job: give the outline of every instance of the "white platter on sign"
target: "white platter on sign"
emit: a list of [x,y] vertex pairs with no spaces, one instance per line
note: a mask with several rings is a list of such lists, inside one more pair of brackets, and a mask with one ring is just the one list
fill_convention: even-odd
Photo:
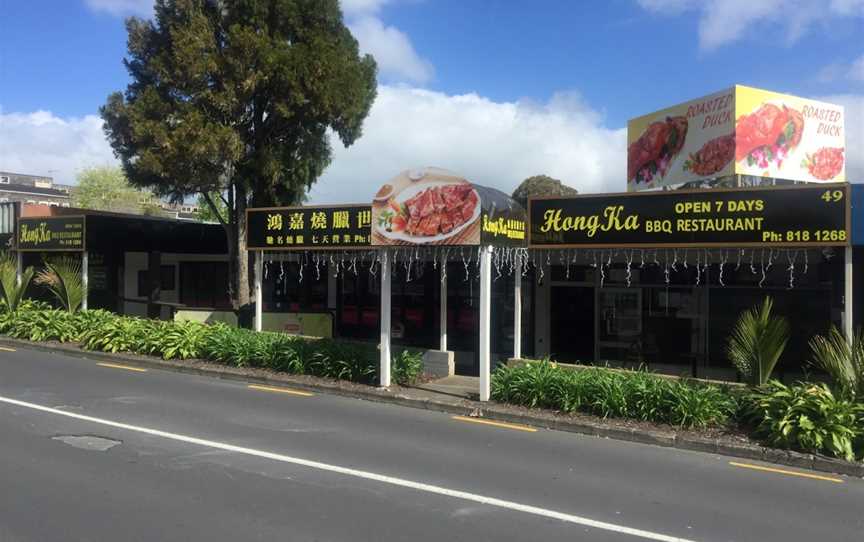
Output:
[[[401,241],[414,244],[423,244],[443,241],[455,236],[473,224],[479,217],[481,210],[481,204],[479,194],[472,186],[471,190],[474,194],[476,198],[476,204],[472,215],[469,220],[445,234],[440,234],[432,236],[414,236],[402,231],[397,232],[387,231],[385,227],[377,224],[375,224],[376,231],[385,238],[395,241]],[[463,184],[445,181],[425,181],[425,182],[414,184],[405,188],[393,198],[397,203],[402,204],[426,189]]]

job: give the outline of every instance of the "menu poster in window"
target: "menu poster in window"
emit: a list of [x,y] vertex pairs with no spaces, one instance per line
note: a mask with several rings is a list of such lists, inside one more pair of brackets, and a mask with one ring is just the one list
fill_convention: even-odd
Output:
[[270,251],[287,250],[367,248],[370,244],[372,213],[369,205],[345,205],[347,206],[268,208],[248,209],[247,214],[247,249],[252,250],[266,250]]
[[844,184],[745,189],[650,192],[623,194],[578,196],[569,198],[540,198],[530,200],[530,247],[537,248],[613,247],[618,248],[788,246],[844,246],[849,244],[849,186]]
[[18,219],[17,240],[17,249],[21,251],[73,251],[77,252],[85,250],[85,216],[58,216],[56,217],[31,217]]

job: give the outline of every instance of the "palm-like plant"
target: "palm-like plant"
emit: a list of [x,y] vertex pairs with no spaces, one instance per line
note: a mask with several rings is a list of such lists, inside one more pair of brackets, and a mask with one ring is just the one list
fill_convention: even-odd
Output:
[[812,363],[828,373],[844,398],[853,400],[857,398],[864,398],[864,334],[860,329],[854,333],[850,341],[836,326],[832,326],[827,335],[817,335],[811,339],[809,344],[812,352]]
[[751,385],[758,386],[766,383],[783,352],[789,339],[789,327],[785,318],[772,316],[773,300],[767,296],[762,304],[742,312],[732,331],[727,343],[727,356],[739,372]]
[[83,283],[80,262],[76,259],[67,257],[45,262],[45,267],[36,274],[35,283],[46,286],[68,312],[73,313],[79,309],[87,293]]
[[17,259],[10,254],[4,253],[0,258],[0,295],[2,295],[2,301],[7,309],[12,312],[16,311],[23,298],[26,291],[34,275],[34,269],[31,267],[26,268],[22,273],[20,284],[19,285],[17,274]]

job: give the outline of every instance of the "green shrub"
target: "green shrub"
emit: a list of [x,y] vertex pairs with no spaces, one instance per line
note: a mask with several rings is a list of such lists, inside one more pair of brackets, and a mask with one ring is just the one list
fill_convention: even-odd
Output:
[[87,294],[83,281],[81,263],[78,258],[62,257],[45,262],[45,268],[37,272],[34,282],[46,287],[49,291],[60,303],[64,309],[71,313],[76,312],[80,307]]
[[853,335],[850,343],[846,337],[836,326],[832,326],[827,336],[817,335],[810,340],[810,346],[813,357],[812,363],[829,374],[842,397],[852,400],[857,399],[864,399],[864,334],[860,329]]
[[491,385],[492,398],[498,401],[530,407],[545,408],[568,412],[581,411],[604,417],[628,418],[687,427],[703,427],[726,423],[737,410],[737,399],[728,388],[684,380],[676,381],[643,371],[615,371],[603,368],[589,368],[575,371],[563,369],[547,360],[510,367],[501,367],[494,372]]
[[311,374],[322,377],[344,380],[361,383],[372,383],[377,373],[378,366],[372,348],[362,345],[340,342],[329,339],[324,339],[316,341],[315,350],[309,368]]
[[732,331],[727,343],[726,351],[729,359],[746,381],[752,385],[761,385],[767,382],[785,348],[789,338],[789,327],[787,321],[783,318],[772,316],[773,301],[770,297],[766,297],[761,305],[742,312]]
[[411,385],[417,382],[423,371],[423,356],[421,352],[409,350],[406,349],[393,359],[392,372],[391,376],[396,383],[400,385]]
[[97,325],[86,330],[81,333],[79,339],[82,348],[89,350],[96,350],[114,353],[121,352],[126,352],[142,354],[148,354],[150,349],[148,342],[152,343],[148,336],[152,333],[154,326],[147,320],[133,317],[115,316],[116,317],[99,321]]
[[41,309],[37,310],[20,310],[12,314],[8,321],[2,322],[3,332],[15,338],[33,341],[47,341],[54,340],[62,342],[76,341],[79,337],[72,315],[65,311],[49,309],[49,310]]
[[199,357],[208,331],[206,325],[197,322],[187,321],[171,322],[160,331],[159,347],[156,353],[160,353],[163,359],[187,359]]
[[24,295],[31,282],[35,272],[32,266],[22,270],[20,285],[19,285],[17,268],[18,264],[18,258],[22,257],[20,252],[17,257],[7,252],[3,252],[0,256],[0,299],[4,309],[14,312],[18,309],[24,299]]
[[861,441],[864,430],[864,406],[836,397],[826,384],[800,383],[789,387],[774,380],[752,392],[746,397],[749,421],[753,424],[755,435],[766,440],[770,445],[810,452],[817,452],[849,460],[853,460],[862,454]]
[[205,358],[219,363],[223,363],[239,367],[258,367],[262,365],[258,358],[260,350],[259,340],[252,331],[240,328],[234,328],[221,323],[212,326],[206,335],[202,344],[201,351]]

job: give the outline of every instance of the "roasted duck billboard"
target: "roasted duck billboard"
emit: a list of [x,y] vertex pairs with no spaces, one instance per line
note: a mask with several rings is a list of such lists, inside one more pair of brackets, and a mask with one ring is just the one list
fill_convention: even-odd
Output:
[[524,246],[526,239],[526,213],[519,204],[498,190],[473,184],[458,174],[440,168],[429,167],[403,171],[380,187],[373,200],[372,209],[372,244],[378,246],[401,245],[454,245],[458,246],[488,244]]
[[721,92],[630,120],[628,124],[628,161],[627,191],[638,191],[733,174],[733,160],[735,148],[734,121],[734,87]]
[[844,111],[841,106],[753,88],[737,86],[735,96],[736,126],[736,146],[735,157],[737,174],[812,182],[845,182],[845,138]]
[[782,94],[737,85],[726,90],[628,121],[628,191],[646,190],[738,174],[811,182],[832,182],[845,181],[845,142],[842,107]]

